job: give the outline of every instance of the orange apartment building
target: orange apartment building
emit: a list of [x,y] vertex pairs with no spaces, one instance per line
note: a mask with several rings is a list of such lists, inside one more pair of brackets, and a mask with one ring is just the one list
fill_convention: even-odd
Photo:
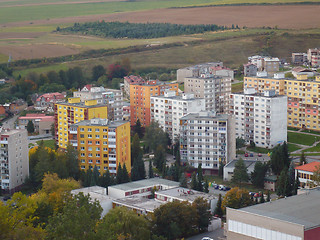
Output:
[[157,96],[164,95],[165,90],[169,89],[176,92],[176,95],[178,95],[178,83],[166,83],[156,80],[150,80],[143,84],[134,84],[130,85],[130,114],[131,126],[135,125],[138,119],[140,120],[142,126],[148,126],[151,121],[151,113],[150,106],[151,108],[150,97],[153,96]]

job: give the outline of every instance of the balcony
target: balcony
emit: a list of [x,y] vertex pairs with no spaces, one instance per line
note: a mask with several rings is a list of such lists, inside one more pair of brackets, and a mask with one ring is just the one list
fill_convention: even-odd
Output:
[[8,141],[6,140],[2,140],[1,139],[0,144],[8,144]]
[[116,136],[116,132],[108,132],[108,135],[111,136]]
[[116,174],[116,170],[109,170],[110,173],[112,173]]
[[[116,168],[117,166],[117,164],[109,164],[109,167],[113,167]],[[109,157],[109,159],[110,159],[110,158]]]
[[[109,161],[116,161],[116,157],[110,157],[109,155]],[[110,164],[109,163],[109,165],[110,165]]]
[[114,148],[115,150],[116,147],[117,146],[109,143],[108,146],[108,148]]

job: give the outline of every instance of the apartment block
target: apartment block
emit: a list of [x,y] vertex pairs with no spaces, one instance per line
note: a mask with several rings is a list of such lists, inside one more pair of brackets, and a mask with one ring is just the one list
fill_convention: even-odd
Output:
[[231,91],[231,83],[232,79],[228,77],[221,77],[215,76],[211,74],[203,74],[199,77],[189,77],[185,78],[184,89],[185,93],[193,93],[196,98],[205,98],[205,106],[207,111],[215,111],[218,113],[225,113],[228,107],[228,98]]
[[130,85],[133,84],[144,84],[146,82],[142,77],[138,76],[131,75],[129,76],[124,77],[124,94],[128,97],[130,97]]
[[54,110],[55,114],[55,136],[56,142],[60,148],[66,148],[69,141],[69,128],[71,124],[77,123],[83,120],[89,120],[93,118],[103,118],[108,119],[108,108],[106,104],[98,104],[96,99],[94,100],[85,100],[85,102],[81,102],[79,97],[77,98],[69,98],[68,102],[55,104]]
[[305,65],[303,64],[307,63],[308,60],[307,55],[306,53],[292,53],[292,64],[297,65]]
[[[209,62],[207,63],[199,64],[180,69],[177,70],[177,82],[179,83],[183,83],[186,77],[200,77],[201,74],[211,73],[212,72],[211,68],[218,67],[223,67],[223,62]],[[225,74],[225,73],[226,72],[222,73]]]
[[19,117],[18,119],[18,123],[19,127],[21,127],[27,129],[28,122],[30,121],[32,122],[34,126],[35,132],[41,134],[39,135],[46,134],[50,134],[51,132],[51,128],[53,123],[54,125],[54,116],[47,116],[44,114],[26,114],[26,116]]
[[101,86],[102,87],[94,87],[91,85],[87,85],[82,89],[73,93],[73,97],[79,97],[81,102],[85,102],[87,100],[97,100],[98,105],[99,104],[106,104],[108,107],[108,119],[111,121],[115,121],[124,119],[123,118],[123,94],[121,90],[111,89],[107,89]]
[[17,129],[13,130],[2,130],[0,133],[0,163],[1,167],[0,172],[0,184],[2,191],[12,193],[18,190],[20,186],[24,183],[25,179],[29,176],[29,160],[28,147],[27,130],[23,129]]
[[236,150],[235,143],[234,121],[233,116],[222,114],[217,116],[214,112],[204,111],[199,113],[190,113],[180,119],[180,153],[182,162],[187,162],[193,167],[197,168],[199,164],[202,164],[202,168],[206,174],[217,174],[221,162],[225,164],[234,159]]
[[230,114],[234,115],[235,119],[235,135],[244,139],[247,143],[254,142],[259,147],[272,148],[279,143],[287,140],[287,113],[286,109],[287,103],[287,96],[283,95],[277,95],[274,90],[265,91],[263,94],[257,93],[254,88],[244,89],[244,93],[235,93],[230,95]]
[[93,119],[81,121],[70,126],[69,131],[69,141],[79,152],[79,165],[81,170],[93,169],[95,165],[102,175],[107,170],[109,170],[111,174],[116,174],[118,165],[121,164],[122,167],[125,163],[128,172],[131,172],[131,157],[130,134],[130,123],[126,121],[116,121],[112,122],[106,119],[94,118]]
[[256,55],[257,56],[252,56],[248,58],[249,61],[247,62],[257,66],[258,71],[264,71],[270,74],[271,74],[275,73],[279,71],[280,63],[280,62],[279,58],[268,57]]
[[319,91],[320,87],[320,77],[316,75],[316,79],[308,79],[306,75],[301,75],[299,79],[286,79],[286,92],[288,99],[288,126],[292,127],[301,128],[305,128],[315,130],[320,130],[319,107],[319,103],[320,95]]
[[244,67],[244,75],[245,77],[256,76],[257,72],[258,69],[256,65],[249,63],[243,65]]
[[130,84],[130,115],[131,125],[135,125],[138,119],[142,126],[149,126],[151,119],[151,96],[158,96],[163,95],[166,90],[173,90],[178,96],[178,83],[167,83],[156,80],[152,80],[147,82],[144,84]]
[[284,73],[278,73],[273,75],[273,77],[268,77],[267,73],[265,72],[257,72],[257,76],[249,77],[244,77],[244,89],[249,88],[254,88],[258,93],[262,93],[266,90],[274,90],[276,94],[283,95],[285,94],[285,78]]
[[196,113],[205,110],[205,99],[195,98],[193,94],[189,94],[185,93],[180,96],[176,96],[176,91],[166,91],[163,96],[157,96],[151,97],[151,121],[157,121],[164,131],[168,132],[172,140],[179,137],[180,131],[180,118],[189,113]]
[[320,64],[320,49],[315,48],[313,49],[308,49],[307,54],[307,58],[310,65],[310,66],[314,67],[318,67]]

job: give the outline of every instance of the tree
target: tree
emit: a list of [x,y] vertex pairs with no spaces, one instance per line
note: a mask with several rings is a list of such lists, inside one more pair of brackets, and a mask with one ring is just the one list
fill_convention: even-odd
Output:
[[125,162],[123,165],[122,171],[123,183],[126,183],[130,181],[129,173],[128,173]]
[[281,173],[277,182],[277,195],[280,196],[291,196],[292,192],[292,187],[291,189],[290,182],[288,172],[288,168],[284,168],[281,172]]
[[123,172],[120,162],[118,165],[116,179],[117,184],[119,184],[123,183]]
[[222,218],[223,214],[222,203],[222,197],[220,193],[219,196],[218,201],[216,207],[214,211],[214,215],[220,217],[218,218]]
[[265,175],[268,169],[268,165],[258,161],[255,163],[254,170],[251,174],[251,180],[253,185],[259,188],[264,188],[264,181]]
[[63,208],[62,212],[56,214],[50,219],[46,229],[49,239],[91,239],[95,234],[94,229],[97,223],[100,218],[102,212],[102,208],[97,200],[92,201],[89,195],[84,196],[82,192],[70,198],[67,202]]
[[92,81],[97,81],[99,78],[100,77],[106,74],[106,72],[105,68],[101,65],[97,65],[93,67],[92,70]]
[[180,181],[179,180],[180,184],[180,187],[187,188],[188,187],[187,182],[187,178],[186,180],[185,174],[181,174]]
[[135,161],[138,157],[139,159],[140,153],[141,155],[140,141],[138,133],[136,133],[133,138],[131,148],[131,161],[133,165]]
[[101,223],[97,226],[97,239],[115,240],[124,239],[132,239],[147,240],[151,239],[151,233],[149,223],[145,216],[138,216],[135,212],[124,207],[117,207],[110,210],[107,215],[103,218]]
[[260,203],[264,203],[265,201],[264,195],[263,192],[260,198]]
[[154,176],[152,162],[151,158],[149,161],[149,178],[153,178]]
[[20,192],[13,195],[11,200],[8,200],[6,204],[0,200],[0,239],[6,240],[15,239],[44,239],[45,233],[42,229],[39,224],[34,225],[34,220],[37,218],[33,215],[35,211],[37,206],[35,201]]
[[30,120],[29,120],[27,125],[27,129],[28,133],[34,133],[35,130],[33,122]]
[[197,215],[197,222],[198,232],[203,232],[208,230],[208,226],[211,220],[212,220],[212,216],[210,212],[210,206],[207,200],[204,199],[199,197],[193,201],[192,206],[193,207],[196,209]]
[[242,182],[246,182],[250,179],[249,178],[247,171],[247,167],[245,165],[244,161],[240,158],[235,164],[234,172],[233,175],[232,180],[233,182],[241,185]]
[[300,186],[300,183],[298,174],[297,174],[293,188],[293,195],[297,195],[299,186]]
[[218,176],[222,178],[223,178],[223,169],[225,164],[222,162],[221,161],[219,165]]
[[280,175],[281,171],[286,167],[287,169],[289,166],[291,161],[290,158],[287,145],[285,141],[282,145],[278,145],[273,149],[270,160],[270,164],[273,172],[277,175]]
[[267,202],[270,202],[271,201],[270,192],[268,189],[267,194]]
[[197,190],[203,192],[203,174],[202,170],[202,166],[201,162],[198,166],[197,173]]
[[225,213],[226,207],[234,208],[236,209],[252,205],[253,203],[250,197],[249,192],[245,189],[241,189],[237,187],[233,188],[227,192],[222,202],[222,208]]
[[315,166],[315,169],[312,176],[312,180],[313,180],[315,185],[318,186],[320,185],[320,165],[316,165],[318,166]]
[[191,183],[191,187],[193,190],[197,190],[198,188],[198,184],[197,179],[195,171],[192,175]]
[[180,238],[189,236],[197,232],[198,228],[198,219],[196,208],[192,207],[187,201],[182,202],[174,201],[175,202],[170,202],[162,205],[154,210],[154,215],[153,213],[152,220],[153,232],[158,235],[166,237],[168,240]]
[[204,187],[204,191],[205,193],[209,193],[209,187],[207,179],[205,181]]
[[79,168],[78,153],[76,149],[70,144],[68,144],[65,155],[66,159],[66,168],[68,169],[68,173],[69,177],[71,177],[77,180],[79,177]]
[[152,121],[148,127],[146,127],[145,131],[144,140],[147,151],[151,152],[155,152],[158,146],[159,148],[160,144],[163,148],[164,149],[166,149],[168,142],[167,136],[157,122]]
[[236,147],[237,149],[241,148],[245,146],[245,140],[243,138],[239,137],[237,137],[236,140]]
[[301,166],[308,163],[307,162],[307,161],[305,157],[304,152],[302,152],[300,157],[299,166]]
[[142,154],[141,152],[136,160],[135,158],[131,172],[131,177],[133,181],[135,181],[143,179],[146,177],[146,174],[144,162],[142,158]]
[[161,171],[163,170],[163,167],[166,161],[166,154],[164,149],[162,145],[159,145],[156,149],[155,153],[154,162],[157,169]]
[[138,118],[135,127],[134,125],[135,133],[138,134],[138,137],[141,138],[143,137],[143,131],[140,120]]

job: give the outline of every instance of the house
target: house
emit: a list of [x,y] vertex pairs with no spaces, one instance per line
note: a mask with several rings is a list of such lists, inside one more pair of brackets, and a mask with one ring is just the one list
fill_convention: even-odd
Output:
[[244,76],[247,77],[256,76],[257,72],[258,69],[256,65],[251,63],[246,63],[248,64],[243,64],[244,70]]
[[124,94],[128,97],[130,97],[130,85],[133,84],[144,84],[146,82],[142,77],[138,76],[131,75],[129,76],[124,77],[124,85],[123,90],[124,88]]
[[[233,173],[235,168],[235,164],[239,161],[238,159],[234,159],[225,165],[223,169],[223,180],[226,181],[231,181],[233,176]],[[250,176],[254,169],[255,163],[258,161],[254,160],[249,160],[243,159],[244,163],[247,168],[247,172]]]
[[12,114],[17,114],[21,112],[22,111],[27,108],[27,104],[23,99],[19,99],[17,100],[16,100],[10,103],[9,110]]
[[315,161],[313,162],[296,167],[295,168],[295,177],[299,176],[298,177],[300,182],[300,187],[307,188],[309,188],[313,186],[314,185],[313,176],[315,170],[316,172],[317,168],[320,168],[320,162]]
[[266,176],[264,179],[264,189],[268,190],[275,191],[276,189],[277,176],[275,175],[269,175],[271,176]]
[[298,78],[298,75],[307,75],[307,77],[313,77],[315,74],[315,72],[310,69],[308,69],[301,67],[295,67],[292,69],[292,73],[295,78]]
[[53,109],[55,103],[62,102],[64,102],[66,95],[65,91],[64,93],[54,92],[56,93],[46,93],[40,96],[36,99],[35,108],[35,109],[40,110],[46,110],[49,108]]
[[54,116],[48,116],[44,114],[26,114],[26,116],[23,116],[18,118],[18,125],[21,127],[26,129],[29,121],[33,121],[32,122],[34,126],[35,132],[39,133],[40,135],[45,134],[50,134],[51,129],[53,124],[54,124]]

